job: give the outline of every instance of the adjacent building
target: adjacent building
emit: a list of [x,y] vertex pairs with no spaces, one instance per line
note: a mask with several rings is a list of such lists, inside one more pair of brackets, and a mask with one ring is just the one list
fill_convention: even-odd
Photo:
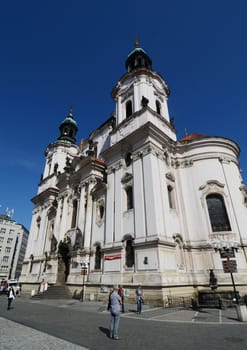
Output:
[[223,271],[222,258],[213,248],[221,244],[226,248],[238,248],[231,258],[236,262],[238,273],[234,274],[237,287],[241,292],[247,288],[247,260],[246,256],[247,234],[247,191],[242,179],[239,164],[239,146],[233,141],[224,137],[208,136],[196,133],[177,140],[176,131],[168,109],[169,87],[161,75],[153,70],[151,57],[137,44],[126,60],[126,71],[111,91],[115,106],[115,113],[78,145],[76,139],[78,126],[72,112],[60,123],[58,139],[48,146],[45,153],[46,161],[43,176],[39,184],[37,195],[32,199],[34,206],[29,240],[21,277],[21,282],[33,289],[44,277],[49,284],[65,284],[74,292],[80,289],[84,281],[86,286],[86,297],[100,298],[100,293],[113,284],[122,284],[131,296],[138,283],[143,285],[146,297],[164,302],[171,295],[191,295],[201,289],[209,287],[209,273],[211,269],[217,277],[219,288],[232,289],[230,276]]
[[18,280],[21,274],[22,264],[23,263],[28,239],[29,232],[23,225],[18,223],[12,219],[9,215],[0,215],[0,279],[6,279],[4,280],[12,279],[16,279]]

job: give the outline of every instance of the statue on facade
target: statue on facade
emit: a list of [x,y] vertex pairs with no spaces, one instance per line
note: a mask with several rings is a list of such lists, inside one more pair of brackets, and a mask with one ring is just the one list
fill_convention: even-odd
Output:
[[83,239],[81,231],[78,228],[76,232],[75,243],[73,249],[73,250],[82,249],[83,247]]
[[56,238],[53,233],[51,240],[51,245],[50,252],[52,253],[56,253],[57,247],[57,243],[58,243]]
[[217,283],[217,279],[213,271],[213,269],[210,269],[209,283],[210,287],[212,290],[216,290],[218,286]]
[[142,96],[142,98],[141,103],[143,108],[146,107],[147,107],[147,106],[149,102],[149,101],[146,97]]

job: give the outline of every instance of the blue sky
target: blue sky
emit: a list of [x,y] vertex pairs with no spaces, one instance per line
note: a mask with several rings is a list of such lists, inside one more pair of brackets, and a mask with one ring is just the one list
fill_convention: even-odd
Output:
[[59,126],[72,104],[79,129],[77,136],[77,141],[88,137],[89,133],[106,120],[114,109],[114,104],[111,98],[111,90],[125,71],[125,60],[132,50],[135,36],[139,37],[140,45],[149,55],[153,62],[153,68],[163,76],[171,91],[169,102],[170,115],[174,117],[178,138],[184,136],[186,128],[188,133],[197,132],[207,135],[228,137],[236,141],[241,149],[240,164],[245,180],[247,172],[246,116],[247,48],[246,40],[247,26],[247,3],[243,0],[210,0],[206,1],[194,0],[158,0],[148,1],[128,0],[121,2],[110,0],[101,1],[65,0],[22,1],[12,0],[0,3],[0,104],[1,122],[0,153],[1,158],[0,205],[2,214],[8,208],[14,208],[14,219],[29,229],[33,206],[30,199],[37,194],[37,186],[43,171],[45,159],[44,154],[47,145],[56,140],[59,134]]

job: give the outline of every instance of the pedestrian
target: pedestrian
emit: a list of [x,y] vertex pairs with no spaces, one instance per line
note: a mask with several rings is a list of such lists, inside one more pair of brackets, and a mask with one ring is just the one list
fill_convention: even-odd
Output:
[[8,298],[8,305],[7,309],[9,310],[12,302],[13,300],[14,298],[15,300],[15,292],[13,287],[11,286],[9,289],[7,294]]
[[124,313],[124,290],[122,286],[123,285],[119,285],[118,293],[121,298],[122,304],[122,313]]
[[140,284],[136,290],[136,294],[137,308],[137,313],[139,313],[140,314],[142,310],[142,305],[144,300],[143,297],[143,292],[141,286]]
[[121,304],[122,303],[121,298],[118,293],[118,286],[114,286],[113,289],[112,293],[110,295],[110,308],[111,318],[109,334],[110,338],[117,340],[119,340],[120,339],[118,334],[119,322],[120,320]]

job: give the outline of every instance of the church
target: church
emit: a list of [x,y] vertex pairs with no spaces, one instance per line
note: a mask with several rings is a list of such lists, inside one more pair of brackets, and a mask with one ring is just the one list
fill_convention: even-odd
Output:
[[[242,180],[238,158],[240,150],[236,142],[224,137],[207,136],[197,133],[190,134],[181,139],[177,139],[175,127],[168,109],[169,88],[162,76],[152,69],[152,60],[136,41],[133,51],[127,57],[125,64],[126,71],[112,90],[115,110],[111,117],[90,134],[87,139],[77,143],[76,136],[79,127],[71,109],[59,127],[59,137],[45,149],[45,168],[39,184],[36,196],[32,199],[34,205],[28,243],[20,280],[26,290],[38,289],[41,281],[45,280],[49,286],[64,285],[74,294],[85,287],[85,299],[103,300],[112,284],[121,284],[131,299],[138,284],[142,286],[147,300],[160,302],[165,305],[170,296],[192,296],[199,291],[210,288],[209,277],[211,270],[217,278],[218,290],[232,290],[232,282],[229,272],[234,273],[236,287],[240,294],[246,293],[247,279],[247,190]],[[224,252],[230,252],[230,259],[224,260]],[[225,265],[230,260],[230,271]]]

